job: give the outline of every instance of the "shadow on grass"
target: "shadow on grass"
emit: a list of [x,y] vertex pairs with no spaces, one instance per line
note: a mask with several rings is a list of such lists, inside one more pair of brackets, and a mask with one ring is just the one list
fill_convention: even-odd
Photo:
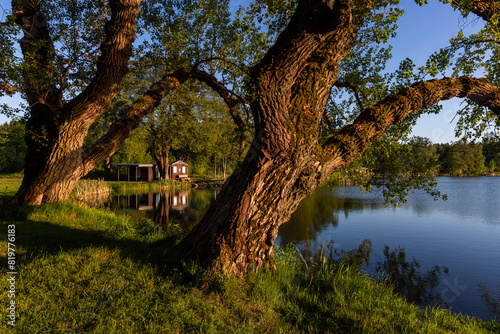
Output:
[[[49,222],[44,219],[50,219],[50,215],[42,219],[30,218],[37,215],[39,208],[26,206],[13,208],[4,206],[0,213],[0,240],[7,240],[7,229],[9,225],[15,225],[15,243],[16,251],[22,252],[18,256],[18,263],[21,265],[29,263],[41,255],[52,255],[92,247],[102,247],[112,250],[118,249],[123,256],[142,264],[149,264],[158,269],[159,274],[169,274],[173,270],[179,270],[182,266],[176,255],[175,246],[179,239],[175,235],[163,237],[155,242],[138,240],[141,238],[135,236],[133,231],[127,236],[117,237],[108,231],[96,229],[86,229],[81,226],[64,226],[64,216],[60,216],[63,221],[58,223]],[[7,253],[0,255],[0,261],[6,262]],[[79,213],[68,213],[68,219],[74,218]],[[80,218],[80,220],[88,218]]]

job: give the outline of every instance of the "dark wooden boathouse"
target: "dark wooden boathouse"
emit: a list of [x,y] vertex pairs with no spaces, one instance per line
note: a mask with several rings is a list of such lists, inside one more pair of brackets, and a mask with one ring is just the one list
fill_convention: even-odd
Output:
[[[120,167],[127,167],[127,176],[126,180],[121,180],[124,181],[135,182],[159,180],[159,172],[158,167],[156,162],[152,161],[145,163],[116,163],[115,166],[117,166],[118,172],[118,181],[120,181]],[[182,161],[179,160],[174,162],[169,163],[169,173],[170,179],[176,180],[180,180],[184,181],[189,180],[188,175],[188,165]]]
[[118,163],[114,165],[118,167],[118,181],[120,181],[120,167],[127,167],[127,179],[122,181],[136,182],[158,180],[158,168],[156,162],[149,162],[147,163]]

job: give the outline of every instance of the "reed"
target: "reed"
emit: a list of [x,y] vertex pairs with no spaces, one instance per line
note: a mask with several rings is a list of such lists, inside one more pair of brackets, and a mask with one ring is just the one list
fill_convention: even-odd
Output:
[[98,201],[108,197],[111,194],[112,190],[111,186],[103,179],[80,179],[70,195],[70,198],[75,201],[79,201],[87,203],[89,202]]

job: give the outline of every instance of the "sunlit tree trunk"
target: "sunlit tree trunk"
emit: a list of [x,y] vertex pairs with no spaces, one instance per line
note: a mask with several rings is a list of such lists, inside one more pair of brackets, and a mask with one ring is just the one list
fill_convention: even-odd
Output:
[[161,101],[164,96],[184,82],[191,75],[184,71],[177,71],[167,75],[151,86],[149,90],[129,107],[122,111],[122,117],[115,121],[108,132],[93,146],[86,151],[82,151],[82,145],[91,124],[111,106],[112,99],[120,92],[120,84],[127,72],[129,60],[132,54],[132,44],[135,38],[136,20],[139,10],[139,0],[110,0],[111,16],[105,27],[106,38],[101,44],[101,54],[98,59],[96,74],[86,89],[70,101],[62,101],[62,88],[57,86],[58,78],[54,65],[55,61],[54,47],[43,15],[40,11],[39,2],[13,2],[13,11],[16,17],[16,23],[22,28],[24,35],[20,42],[24,58],[24,70],[22,74],[26,83],[25,91],[30,108],[30,115],[27,123],[26,142],[28,146],[22,185],[10,203],[14,205],[19,204],[37,205],[43,202],[53,202],[67,199],[78,180],[117,151],[120,145],[141,123],[144,116],[149,114]]
[[352,9],[350,1],[304,1],[299,3],[296,12],[288,26],[260,63],[252,69],[251,73],[255,99],[251,105],[255,123],[255,137],[246,157],[241,166],[225,183],[215,202],[201,221],[178,246],[179,252],[189,258],[195,259],[203,265],[237,275],[243,275],[249,270],[257,270],[272,263],[274,242],[280,226],[288,220],[302,199],[309,195],[334,171],[350,163],[367,148],[371,140],[383,133],[388,126],[399,123],[410,114],[438,102],[456,96],[467,97],[486,105],[500,115],[500,90],[486,80],[465,77],[454,79],[448,78],[417,83],[363,111],[355,121],[330,138],[322,146],[318,142],[319,127],[331,88],[336,81],[339,63],[349,51],[354,41],[355,34],[361,23],[352,21],[353,11],[368,11],[371,3]]

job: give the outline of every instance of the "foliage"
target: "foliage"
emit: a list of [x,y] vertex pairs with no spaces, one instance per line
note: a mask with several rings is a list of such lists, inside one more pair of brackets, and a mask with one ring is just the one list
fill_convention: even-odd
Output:
[[415,137],[405,141],[400,141],[389,135],[382,135],[370,145],[368,149],[362,154],[349,167],[344,169],[344,177],[354,180],[363,190],[368,191],[375,189],[380,190],[387,203],[397,206],[406,202],[405,196],[417,189],[422,189],[436,199],[446,199],[446,195],[435,190],[436,183],[434,176],[438,169],[439,165],[437,150],[427,138]]
[[135,130],[132,134],[122,145],[117,153],[113,155],[111,159],[113,163],[143,163],[153,161],[153,158],[150,152],[150,140],[148,131],[145,126],[141,126]]
[[442,158],[443,172],[447,173],[453,176],[465,175],[470,176],[477,176],[482,174],[486,171],[485,164],[485,158],[483,154],[483,148],[481,144],[475,144],[467,143],[465,139],[463,139],[451,145]]
[[485,158],[485,164],[490,172],[500,172],[500,138],[492,132],[487,134],[483,138],[482,142],[483,150],[483,154]]
[[25,125],[20,121],[13,121],[0,126],[0,173],[14,173],[22,171],[24,167],[24,161],[26,153],[26,144],[24,140],[25,132]]

